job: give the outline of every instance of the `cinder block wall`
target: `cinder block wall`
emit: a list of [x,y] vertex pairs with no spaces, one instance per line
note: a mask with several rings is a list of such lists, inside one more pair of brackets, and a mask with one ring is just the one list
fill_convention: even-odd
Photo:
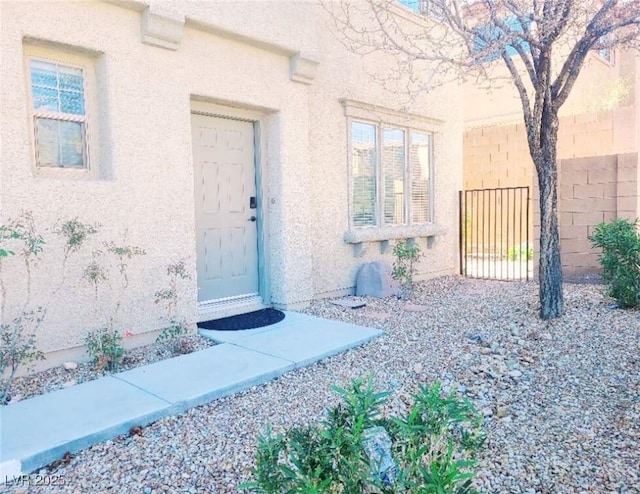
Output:
[[588,239],[597,224],[619,218],[634,219],[638,213],[638,153],[630,153],[618,155],[597,156],[586,158],[566,159],[561,161],[559,181],[560,199],[559,205],[560,217],[561,252],[563,261],[563,272],[568,278],[581,277],[598,271],[598,252],[592,248]]
[[[559,201],[561,248],[564,273],[567,278],[581,277],[598,271],[597,251],[592,250],[588,237],[597,223],[620,217],[632,219],[640,215],[638,151],[638,126],[635,107],[624,107],[605,112],[564,117],[560,123],[558,150],[559,170]],[[524,125],[519,124],[497,125],[467,129],[464,138],[464,185],[466,190],[503,187],[532,186],[531,223],[534,234],[534,261],[537,266],[539,247],[539,194],[535,170],[529,154]]]

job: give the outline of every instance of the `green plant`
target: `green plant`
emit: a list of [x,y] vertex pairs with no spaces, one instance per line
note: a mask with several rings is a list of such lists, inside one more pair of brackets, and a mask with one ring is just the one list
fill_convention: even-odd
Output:
[[44,360],[44,354],[36,349],[35,333],[27,331],[27,327],[37,325],[40,321],[42,309],[25,313],[23,313],[13,320],[11,324],[0,324],[0,405],[6,404],[10,398],[10,389],[18,368],[24,365],[28,366],[38,360]]
[[169,278],[169,288],[157,291],[155,294],[155,305],[163,304],[169,325],[162,330],[156,340],[157,343],[164,344],[170,349],[173,354],[184,353],[188,353],[188,349],[185,341],[180,338],[187,333],[188,329],[184,320],[178,320],[177,314],[178,294],[178,279],[185,280],[191,278],[186,268],[184,259],[167,266],[167,275]]
[[640,306],[640,235],[638,231],[639,219],[632,222],[625,219],[617,219],[609,223],[599,223],[590,237],[593,247],[601,248],[600,263],[603,269],[602,279],[608,285],[608,294],[615,299],[620,307],[625,308]]
[[188,333],[188,329],[186,325],[179,323],[175,323],[171,325],[163,328],[156,339],[156,343],[163,345],[174,355],[189,353],[192,351],[186,340],[181,338]]
[[15,251],[9,249],[5,244],[7,240],[16,240],[20,238],[20,225],[15,222],[11,221],[5,225],[0,225],[0,258],[15,255]]
[[422,255],[418,246],[404,240],[398,240],[395,245],[393,251],[395,257],[395,261],[393,265],[392,277],[400,283],[400,298],[408,299],[413,288],[413,278],[416,272],[415,265]]
[[110,330],[106,328],[102,328],[89,332],[85,338],[85,343],[87,347],[87,352],[94,362],[99,370],[104,369],[111,371],[117,370],[121,364],[124,354],[124,348],[122,344],[122,337],[117,330]]
[[531,244],[525,243],[516,246],[515,245],[508,248],[507,253],[507,259],[511,261],[519,261],[524,260],[529,261],[533,259],[533,248]]
[[133,257],[146,255],[146,251],[138,247],[126,245],[119,246],[111,242],[106,242],[105,245],[106,250],[115,256],[118,269],[124,280],[124,289],[128,286],[127,266],[128,267],[127,261],[131,260]]
[[446,396],[441,393],[439,384],[421,388],[413,397],[413,403],[406,417],[385,417],[382,411],[389,393],[374,392],[371,375],[368,380],[355,379],[347,389],[332,388],[342,396],[342,402],[327,411],[326,417],[319,425],[295,428],[281,435],[274,435],[270,429],[258,441],[255,466],[252,471],[253,480],[239,486],[257,493],[342,493],[347,494],[407,492],[415,493],[468,494],[475,492],[472,484],[476,452],[483,445],[482,417],[468,400],[459,397],[453,392]]
[[99,225],[86,224],[79,221],[77,217],[63,222],[59,228],[54,231],[65,239],[65,245],[64,249],[66,261],[69,253],[78,251],[86,242],[90,236],[97,233]]
[[[95,258],[85,269],[83,273],[83,277],[89,284],[93,286],[94,294],[97,300],[98,294],[98,287],[100,283],[107,280],[107,275],[105,271]],[[94,252],[94,257],[96,254]]]
[[32,211],[23,211],[17,221],[12,222],[13,237],[20,241],[22,244],[20,255],[22,256],[26,272],[26,294],[25,301],[23,305],[23,312],[27,312],[31,299],[32,270],[37,261],[37,256],[42,252],[45,241],[41,234],[37,231]]
[[[128,261],[137,256],[145,255],[147,253],[142,249],[134,246],[124,245],[118,245],[113,242],[104,242],[105,251],[97,250],[93,252],[93,261],[84,269],[83,278],[94,288],[96,315],[98,311],[99,286],[105,282],[110,282],[106,269],[97,260],[105,254],[110,254],[114,256],[116,265],[122,279],[119,290],[115,296],[115,306],[106,327],[89,332],[85,338],[85,343],[87,347],[87,352],[94,360],[98,369],[116,370],[121,364],[124,354],[124,348],[122,344],[122,337],[115,326],[124,295],[129,284],[128,271]],[[89,234],[93,233],[94,227],[78,224],[74,230],[76,240],[84,239]]]
[[42,252],[45,241],[36,228],[33,213],[25,211],[15,220],[10,220],[0,226],[0,314],[5,313],[6,288],[2,274],[3,263],[7,258],[15,256],[22,257],[26,272],[25,280],[26,284],[26,291],[21,311],[9,324],[3,324],[0,320],[0,404],[6,404],[9,398],[9,393],[17,370],[24,365],[28,366],[37,360],[44,360],[44,355],[36,349],[36,332],[43,320],[46,310],[41,307],[30,311],[32,268],[35,264],[38,255]]

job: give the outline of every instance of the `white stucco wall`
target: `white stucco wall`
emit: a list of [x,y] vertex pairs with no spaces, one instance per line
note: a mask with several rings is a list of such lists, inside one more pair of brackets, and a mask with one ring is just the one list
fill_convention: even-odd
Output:
[[[0,219],[3,223],[29,209],[47,242],[32,275],[30,306],[48,305],[47,316],[37,334],[39,348],[49,353],[81,346],[86,333],[113,318],[115,327],[138,335],[161,329],[165,323],[162,309],[153,303],[155,291],[167,287],[166,264],[184,258],[192,279],[179,283],[179,312],[192,324],[198,319],[195,272],[195,228],[190,113],[194,98],[258,115],[264,143],[262,168],[267,240],[267,273],[273,305],[288,307],[302,306],[314,297],[351,290],[360,264],[379,257],[391,262],[391,253],[383,254],[375,242],[364,257],[354,257],[354,247],[342,240],[348,228],[347,120],[339,100],[344,97],[398,111],[404,98],[382,90],[363,75],[363,65],[372,62],[347,52],[328,29],[316,2],[178,2],[160,4],[167,19],[186,20],[175,50],[141,43],[141,26],[146,2],[6,2],[2,3],[1,46],[2,70],[1,117]],[[99,149],[92,149],[92,163],[101,173],[84,179],[63,169],[37,173],[32,158],[32,136],[23,52],[24,40],[38,40],[54,49],[85,53],[95,64],[97,104],[89,118],[100,128]],[[462,182],[462,126],[460,89],[448,86],[415,101],[410,112],[442,121],[435,136],[435,220],[449,231],[428,250],[424,239],[418,240],[426,255],[420,266],[421,277],[455,272],[457,264],[457,192]],[[120,297],[121,283],[116,266],[99,257],[109,273],[109,282],[101,285],[97,304],[90,286],[82,278],[82,272],[104,240],[141,247],[147,253],[128,262],[129,286]],[[51,293],[62,283],[62,242],[54,233],[57,223],[76,217],[82,222],[102,225],[90,246],[69,258],[64,285],[52,298]],[[17,256],[1,261],[5,293],[2,320],[7,323],[20,312],[26,299],[26,276],[21,259]],[[319,62],[311,85],[291,79],[291,57],[297,54]]]

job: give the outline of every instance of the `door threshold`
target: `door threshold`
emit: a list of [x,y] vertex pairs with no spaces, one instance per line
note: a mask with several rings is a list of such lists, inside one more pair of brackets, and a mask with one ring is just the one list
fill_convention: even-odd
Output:
[[212,320],[260,310],[269,307],[264,304],[261,296],[257,294],[251,294],[242,296],[222,299],[216,299],[199,303],[197,322]]

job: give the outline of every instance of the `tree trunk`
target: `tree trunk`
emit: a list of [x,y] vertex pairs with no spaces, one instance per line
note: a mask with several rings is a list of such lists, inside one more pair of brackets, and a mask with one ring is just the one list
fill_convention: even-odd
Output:
[[540,213],[541,217],[539,277],[540,291],[539,295],[540,303],[540,316],[544,320],[560,317],[563,311],[562,267],[561,263],[558,224],[557,197],[558,184],[557,161],[556,156],[558,125],[557,113],[547,110],[543,116],[540,131],[540,147],[534,159],[537,171],[540,195]]

